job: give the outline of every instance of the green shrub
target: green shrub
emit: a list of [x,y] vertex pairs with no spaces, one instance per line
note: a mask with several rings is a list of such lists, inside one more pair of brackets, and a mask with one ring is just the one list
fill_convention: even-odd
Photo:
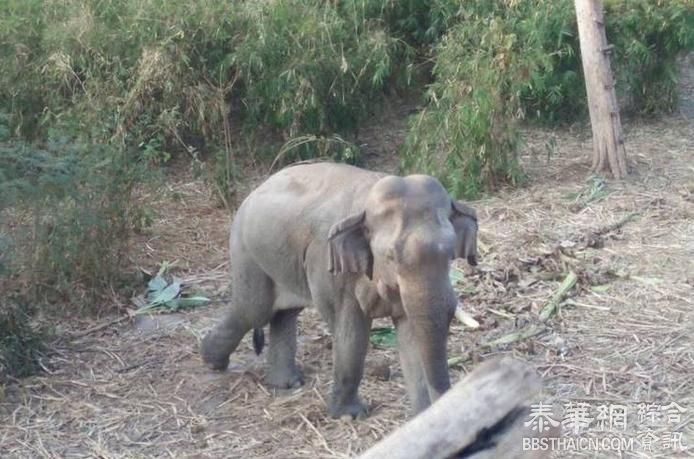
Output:
[[[607,0],[605,6],[606,35],[612,47],[611,63],[616,82],[616,90],[624,105],[622,109],[642,114],[670,113],[676,106],[677,71],[676,60],[681,53],[694,48],[694,9],[688,0],[677,0],[665,2],[661,0]],[[551,3],[556,7],[550,8],[542,29],[518,30],[519,34],[534,34],[541,38],[539,42],[546,52],[553,54],[552,65],[539,73],[531,74],[529,84],[522,92],[523,108],[529,116],[545,122],[564,121],[573,121],[587,114],[587,105],[573,0],[562,0]]]
[[694,4],[689,0],[607,0],[605,4],[608,41],[614,46],[613,55],[617,90],[628,99],[630,109],[643,114],[670,112],[676,107],[678,78],[676,61],[678,56],[683,52],[694,50]]
[[353,21],[358,22],[370,18],[377,18],[387,27],[389,34],[406,42],[413,47],[424,48],[438,40],[456,18],[464,2],[452,0],[402,0],[398,1],[386,0],[344,0],[340,2],[341,14],[353,17]]
[[532,68],[528,74],[526,83],[520,89],[521,107],[526,117],[548,123],[575,120],[587,114],[586,94],[580,57],[575,13],[573,0],[561,0],[552,2],[543,1],[533,2],[537,12],[525,11],[521,15],[533,15],[527,20],[518,21],[514,31],[521,39],[529,41],[538,52],[543,54],[543,65]]
[[244,88],[244,99],[251,122],[266,123],[280,130],[286,139],[307,134],[322,135],[353,130],[365,113],[367,108],[373,104],[393,72],[393,57],[398,50],[398,42],[387,34],[380,22],[366,17],[359,18],[344,14],[330,2],[301,0],[279,0],[272,2],[246,2],[243,17],[247,24],[247,35],[239,44],[233,56],[234,64]]
[[405,47],[387,34],[380,9],[368,9],[360,2],[328,3],[315,0],[282,0],[271,2],[191,2],[180,0],[141,0],[119,1],[74,0],[46,4],[38,0],[9,0],[0,18],[0,40],[3,44],[2,63],[7,70],[0,82],[0,101],[11,107],[15,131],[31,138],[36,131],[66,134],[86,140],[107,140],[114,136],[129,145],[151,145],[153,139],[165,146],[179,146],[190,135],[203,136],[207,142],[221,144],[223,112],[232,100],[240,106],[249,125],[257,129],[259,120],[281,130],[287,139],[295,135],[312,134],[319,135],[350,131],[392,75],[397,51],[400,58]]
[[430,104],[413,121],[403,151],[404,169],[422,171],[435,175],[456,195],[473,197],[486,187],[492,187],[501,182],[518,182],[521,177],[516,155],[520,137],[514,124],[521,111],[521,92],[527,85],[529,75],[540,73],[551,67],[552,55],[545,52],[542,46],[542,37],[535,34],[518,34],[519,30],[533,30],[542,26],[552,9],[538,9],[534,2],[521,2],[508,7],[504,1],[489,1],[467,2],[463,20],[449,30],[435,49],[434,81],[427,94]]
[[41,38],[44,25],[41,12],[43,0],[7,0],[0,4],[0,69],[0,107],[14,118],[13,122],[7,127],[12,131],[17,131],[21,134],[29,136],[37,130],[44,105],[44,86],[39,78],[40,72],[39,54],[42,54]]
[[65,142],[51,142],[42,149],[19,143],[0,144],[0,209],[14,225],[11,242],[15,247],[11,271],[25,278],[31,289],[24,294],[35,303],[54,298],[84,304],[100,296],[103,289],[111,285],[121,277],[121,267],[131,229],[138,220],[137,207],[131,193],[141,174],[139,167],[124,154],[113,148],[95,145],[82,145]]
[[183,138],[189,132],[203,132],[210,135],[218,128],[219,112],[210,108],[216,105],[218,94],[209,88],[227,77],[229,54],[235,44],[234,3],[224,1],[200,2],[149,0],[114,1],[76,0],[48,3],[38,0],[8,0],[0,9],[0,42],[4,45],[1,59],[5,72],[1,78],[0,102],[12,109],[13,130],[28,138],[50,134],[69,135],[85,141],[103,141],[115,137],[130,145],[148,144],[152,139],[163,136],[175,143],[174,133]]
[[22,306],[13,300],[5,297],[0,300],[0,384],[4,383],[9,376],[19,378],[29,376],[40,371],[39,359],[43,346],[43,331],[33,324],[31,318],[31,311],[27,308]]

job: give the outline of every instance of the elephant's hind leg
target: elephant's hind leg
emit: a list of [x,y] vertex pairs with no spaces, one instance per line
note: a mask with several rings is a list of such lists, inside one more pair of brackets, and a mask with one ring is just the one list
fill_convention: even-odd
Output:
[[287,310],[280,310],[276,312],[270,322],[270,342],[268,356],[269,367],[266,379],[267,383],[275,387],[283,389],[297,387],[303,384],[303,376],[296,364],[295,358],[297,342],[296,340],[297,330],[297,319],[301,309],[289,309]]
[[252,329],[262,327],[272,318],[272,307],[274,300],[274,290],[272,281],[254,262],[241,259],[236,259],[232,271],[232,300],[224,318],[203,340],[201,352],[203,360],[212,368],[218,370],[226,369],[229,362],[229,356],[236,348],[246,333]]

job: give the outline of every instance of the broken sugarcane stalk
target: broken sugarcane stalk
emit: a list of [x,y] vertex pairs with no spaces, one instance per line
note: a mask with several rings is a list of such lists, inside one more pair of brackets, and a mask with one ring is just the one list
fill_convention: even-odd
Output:
[[641,214],[638,212],[631,212],[625,216],[621,219],[614,223],[597,229],[591,232],[593,236],[601,236],[621,228],[622,227],[636,217]]
[[468,356],[454,356],[456,357],[452,357],[447,360],[447,364],[449,368],[452,367],[459,365],[468,360]]
[[541,311],[539,317],[544,322],[554,315],[559,307],[559,304],[571,288],[573,288],[577,281],[577,275],[571,270],[564,279],[560,286],[553,294]]
[[476,329],[480,327],[479,323],[472,315],[467,312],[459,305],[457,305],[454,314],[457,320],[467,327],[472,329]]
[[530,338],[539,334],[545,331],[547,327],[541,326],[529,326],[516,332],[505,335],[497,339],[484,344],[483,346],[488,347],[493,347],[501,345],[511,344],[517,342]]
[[493,458],[524,459],[548,457],[549,452],[523,450],[524,438],[536,438],[540,436],[558,436],[559,432],[555,429],[540,433],[525,425],[531,403],[541,390],[540,377],[528,364],[506,357],[482,363],[426,410],[386,437],[363,454],[359,459],[380,459],[386,457],[393,459],[437,459],[450,458],[489,459]]

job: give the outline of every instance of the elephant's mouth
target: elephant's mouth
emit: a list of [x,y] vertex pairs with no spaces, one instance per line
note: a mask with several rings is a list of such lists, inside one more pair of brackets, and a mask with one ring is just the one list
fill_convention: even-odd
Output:
[[380,300],[377,308],[371,314],[372,318],[376,316],[379,317],[388,317],[397,318],[405,314],[401,303],[400,290],[398,285],[391,285],[381,279],[375,281],[377,293]]
[[385,301],[392,301],[396,300],[400,298],[399,286],[397,284],[393,285],[390,285],[381,279],[379,279],[376,283],[378,293],[381,298]]

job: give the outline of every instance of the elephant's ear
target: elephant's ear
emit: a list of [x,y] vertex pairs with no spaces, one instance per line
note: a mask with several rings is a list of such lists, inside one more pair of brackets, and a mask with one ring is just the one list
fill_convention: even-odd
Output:
[[364,231],[365,212],[356,213],[333,225],[329,232],[328,240],[329,244],[329,271],[335,275],[343,273],[361,273],[365,274],[370,278],[372,277],[373,261],[373,256]]
[[478,226],[476,213],[474,209],[459,201],[452,200],[452,212],[451,221],[454,227],[456,235],[456,243],[455,254],[456,258],[465,258],[470,265],[477,266],[477,236]]

